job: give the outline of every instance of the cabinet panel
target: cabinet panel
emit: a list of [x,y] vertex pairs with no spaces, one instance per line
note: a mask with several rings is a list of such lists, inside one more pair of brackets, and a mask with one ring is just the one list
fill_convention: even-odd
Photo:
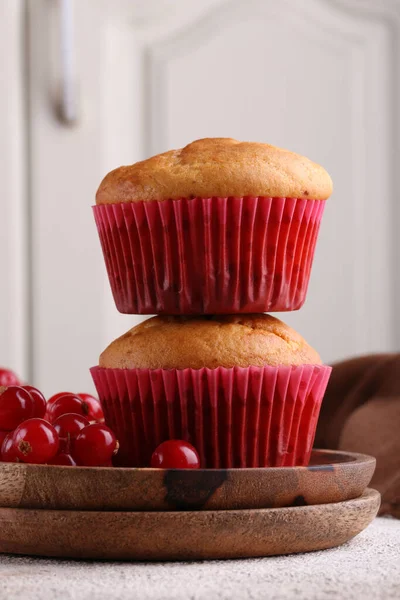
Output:
[[399,325],[393,300],[397,274],[393,267],[393,220],[398,215],[393,196],[395,176],[392,160],[397,148],[393,130],[396,118],[393,96],[393,80],[399,76],[395,68],[395,42],[399,33],[386,18],[375,16],[373,20],[359,11],[356,15],[331,2],[279,2],[230,2],[213,11],[186,30],[173,35],[150,49],[152,108],[151,119],[152,151],[183,145],[189,139],[213,135],[262,140],[303,153],[327,167],[333,177],[335,190],[328,203],[320,237],[307,302],[301,312],[281,316],[305,335],[327,361],[359,353],[399,348]]

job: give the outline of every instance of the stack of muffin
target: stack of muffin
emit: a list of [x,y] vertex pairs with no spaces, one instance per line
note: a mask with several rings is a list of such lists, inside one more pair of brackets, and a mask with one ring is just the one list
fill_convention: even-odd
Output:
[[331,370],[299,334],[279,320],[263,312],[299,310],[305,300],[316,241],[325,202],[332,190],[332,180],[322,167],[294,153],[261,143],[241,143],[229,138],[201,139],[179,150],[174,150],[108,173],[98,189],[94,211],[111,287],[118,311],[130,314],[160,314],[141,323],[113,342],[100,356],[99,366],[90,369],[108,422],[120,441],[119,466],[148,467],[154,448],[167,439],[184,439],[198,450],[203,468],[256,467],[306,465],[309,461],[320,407]]

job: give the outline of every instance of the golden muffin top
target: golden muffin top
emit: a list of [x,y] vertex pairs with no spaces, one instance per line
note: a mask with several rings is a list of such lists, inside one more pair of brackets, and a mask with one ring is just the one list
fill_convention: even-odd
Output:
[[317,352],[294,330],[275,317],[263,314],[253,315],[239,315],[202,316],[191,317],[179,316],[159,316],[151,318],[134,327],[109,345],[100,356],[99,366],[106,368],[120,368],[124,369],[139,368],[155,369],[159,368],[168,369],[234,367],[267,366],[314,364],[321,364],[321,360]]
[[192,142],[183,148],[166,152],[129,166],[122,166],[110,172],[101,182],[96,195],[96,204],[110,204],[115,203],[201,197],[231,197],[254,196],[306,198],[321,200],[327,199],[332,194],[332,180],[323,167],[298,154],[266,144],[251,142],[240,142],[230,138],[207,138]]

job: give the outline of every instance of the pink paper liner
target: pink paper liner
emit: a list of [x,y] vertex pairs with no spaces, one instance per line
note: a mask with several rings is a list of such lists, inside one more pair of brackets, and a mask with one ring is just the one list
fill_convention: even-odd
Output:
[[308,465],[321,404],[331,371],[331,367],[318,365],[296,366],[199,369],[168,370],[160,369],[107,369],[93,366],[91,373],[104,411],[106,423],[114,430],[119,440],[118,466],[148,467],[153,452],[160,443],[169,439],[183,439],[193,444],[200,454],[202,468],[221,468]]
[[114,300],[119,312],[133,314],[212,314],[287,311],[299,309],[305,301],[316,242],[325,202],[309,199],[255,197],[230,198],[216,197],[98,205],[93,208]]

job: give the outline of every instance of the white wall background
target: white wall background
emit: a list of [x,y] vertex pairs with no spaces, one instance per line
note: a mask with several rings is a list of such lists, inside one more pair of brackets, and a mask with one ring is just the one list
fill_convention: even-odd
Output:
[[324,165],[333,176],[335,191],[327,206],[320,235],[307,302],[300,312],[280,315],[302,333],[327,362],[360,353],[400,350],[399,207],[400,122],[399,117],[400,2],[393,0],[173,0],[73,0],[75,30],[72,47],[75,58],[79,119],[75,125],[67,128],[57,117],[56,106],[62,75],[60,56],[60,0],[2,0],[0,11],[0,160],[1,194],[0,270],[2,277],[0,300],[0,363],[14,368],[49,394],[62,389],[93,389],[88,370],[107,343],[130,327],[137,318],[117,314],[111,298],[91,210],[97,185],[108,170],[205,136],[226,136],[267,142],[297,151]]

